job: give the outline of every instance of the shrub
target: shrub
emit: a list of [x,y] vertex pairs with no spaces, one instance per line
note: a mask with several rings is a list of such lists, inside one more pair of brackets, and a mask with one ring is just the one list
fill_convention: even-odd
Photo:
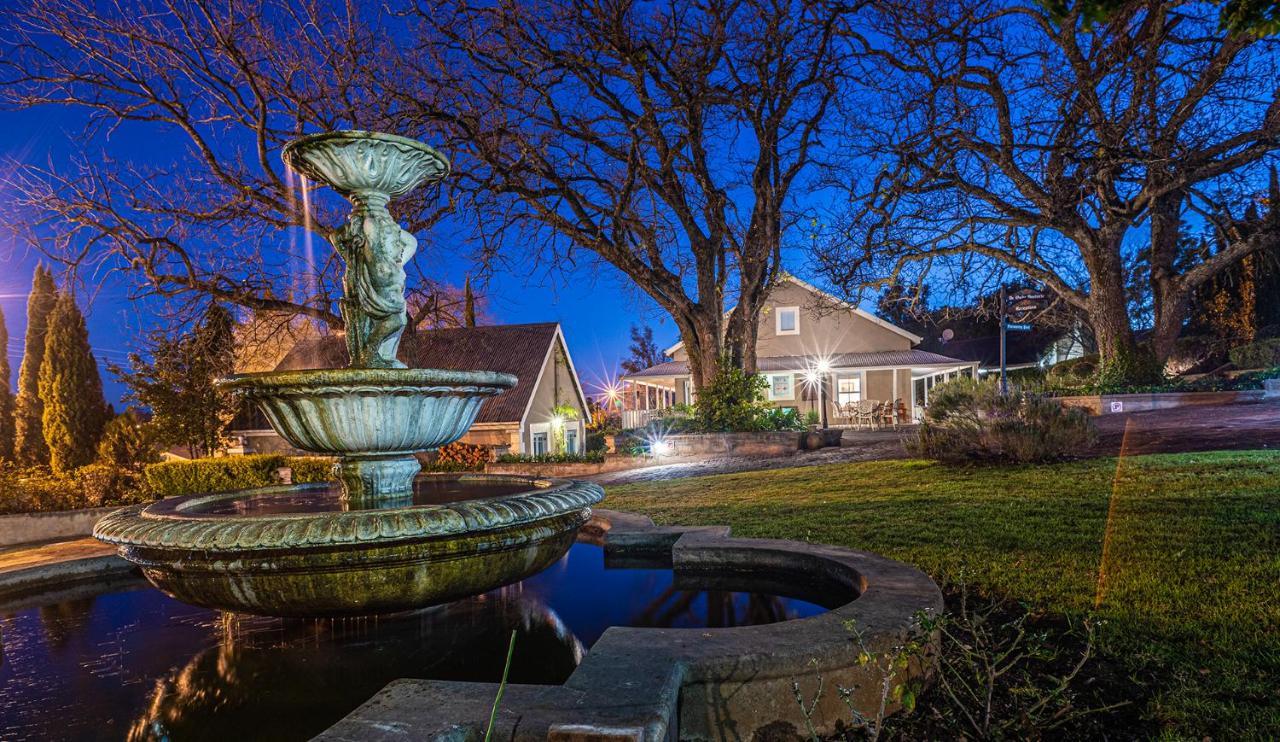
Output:
[[465,473],[477,471],[468,464],[457,462],[448,462],[431,461],[422,464],[421,472],[428,473]]
[[763,400],[767,382],[762,376],[750,374],[732,365],[727,358],[722,358],[716,374],[709,385],[700,390],[696,406],[698,422],[702,430],[707,432],[746,431],[759,429],[759,419],[769,407]]
[[140,483],[137,473],[103,464],[92,464],[77,470],[70,476],[55,476],[46,471],[19,470],[8,468],[0,470],[0,514],[60,511],[147,502],[155,497]]
[[1090,381],[1096,372],[1098,367],[1099,356],[1095,353],[1060,362],[1049,367],[1045,373],[1045,381],[1047,385],[1055,387],[1066,387],[1070,388],[1082,386]]
[[455,441],[439,448],[434,463],[439,464],[459,467],[447,469],[451,471],[482,471],[487,463],[491,460],[491,449],[485,446],[469,444],[459,441]]
[[129,410],[113,418],[107,423],[98,446],[97,456],[100,463],[137,471],[145,465],[159,461],[159,452],[156,445],[152,427],[145,422],[136,412]]
[[1096,435],[1092,422],[1082,410],[1064,407],[1050,399],[1034,395],[1000,395],[997,380],[982,381],[962,378],[935,387],[930,396],[931,403],[916,438],[907,445],[912,454],[947,462],[1043,462],[1063,459],[1077,454],[1092,444]]
[[336,459],[330,457],[314,456],[292,456],[285,459],[284,465],[290,468],[292,473],[292,482],[297,484],[326,482],[334,480],[333,467]]
[[126,468],[103,463],[96,463],[78,469],[74,474],[74,481],[80,492],[83,504],[78,507],[94,507],[131,504],[150,501],[156,498],[143,484],[137,472]]
[[796,431],[805,429],[805,424],[797,408],[766,408],[758,417],[755,429],[773,431]]
[[617,432],[610,433],[591,431],[589,430],[586,435],[585,444],[585,451],[588,453],[601,452],[605,452],[607,448],[606,437],[611,434],[617,436]]
[[1267,368],[1280,365],[1280,338],[1272,338],[1232,348],[1228,354],[1231,363],[1239,368],[1246,369]]
[[503,454],[497,457],[497,463],[525,463],[548,464],[573,463],[602,463],[605,459],[603,452],[588,452],[579,454],[560,453],[554,454],[529,455],[517,454]]
[[287,457],[275,454],[240,455],[153,464],[145,467],[143,474],[146,485],[159,497],[218,492],[269,486],[278,483],[277,469],[288,465]]
[[1114,389],[1136,384],[1157,384],[1164,381],[1163,370],[1149,347],[1141,346],[1132,350],[1119,351],[1110,361],[1100,365],[1092,380],[1092,384],[1098,393],[1107,393]]

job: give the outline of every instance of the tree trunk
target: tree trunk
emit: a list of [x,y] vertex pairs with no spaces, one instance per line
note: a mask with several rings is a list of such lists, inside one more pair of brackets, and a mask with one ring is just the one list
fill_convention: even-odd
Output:
[[1137,355],[1137,346],[1128,311],[1124,277],[1118,248],[1103,247],[1094,251],[1094,260],[1090,261],[1090,290],[1088,306],[1089,320],[1095,335],[1102,367],[1131,360]]
[[1161,369],[1173,351],[1182,327],[1190,296],[1178,280],[1178,273],[1175,266],[1177,256],[1181,221],[1180,215],[1181,193],[1175,192],[1158,198],[1153,206],[1151,220],[1150,274],[1149,278],[1153,304],[1153,319],[1152,352]]

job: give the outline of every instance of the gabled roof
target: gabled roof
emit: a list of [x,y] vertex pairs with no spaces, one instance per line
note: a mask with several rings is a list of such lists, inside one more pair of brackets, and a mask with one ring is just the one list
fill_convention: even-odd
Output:
[[[398,358],[409,367],[455,370],[488,370],[514,374],[518,379],[516,386],[506,392],[486,401],[475,423],[521,423],[528,411],[545,362],[557,342],[565,343],[557,322],[517,325],[498,325],[421,331],[403,336]],[[284,357],[276,370],[292,370],[344,367],[349,359],[344,339],[339,334],[304,340]],[[586,404],[577,376],[573,371],[575,392],[584,408]]]
[[[914,350],[839,353],[828,356],[808,355],[761,357],[757,359],[757,370],[762,373],[790,371],[803,372],[825,363],[832,369],[846,369],[968,366],[971,362],[926,351]],[[669,361],[638,372],[625,375],[624,379],[682,376],[689,374],[688,363],[680,361]]]
[[[788,273],[783,273],[780,278],[781,281],[788,281],[845,309],[864,319],[907,338],[914,344],[922,342],[923,338],[908,331],[810,284]],[[664,355],[670,355],[683,346],[683,340],[664,350]],[[724,313],[726,317],[732,309]]]

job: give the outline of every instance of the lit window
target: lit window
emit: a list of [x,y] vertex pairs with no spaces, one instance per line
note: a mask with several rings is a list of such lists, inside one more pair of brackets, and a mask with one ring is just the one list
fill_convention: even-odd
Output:
[[577,430],[566,430],[566,452],[572,454],[578,452],[577,443]]
[[776,335],[790,335],[799,334],[799,307],[778,307],[775,312],[776,320]]
[[774,375],[769,376],[769,400],[789,400],[794,399],[793,376],[790,374]]
[[837,382],[838,386],[837,393],[839,406],[857,402],[861,400],[861,377],[842,377]]
[[548,445],[548,434],[544,432],[534,433],[532,437],[533,449],[533,455],[543,455],[547,453]]

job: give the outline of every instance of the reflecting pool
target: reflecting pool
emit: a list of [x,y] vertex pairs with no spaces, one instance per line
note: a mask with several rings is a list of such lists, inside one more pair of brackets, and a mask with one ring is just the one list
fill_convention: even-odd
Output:
[[609,626],[710,627],[762,624],[818,614],[826,608],[802,599],[765,593],[677,589],[669,569],[606,569],[600,547],[579,542],[554,566],[518,584],[445,605],[399,614],[341,619],[280,619],[222,613],[180,603],[139,580],[97,584],[0,606],[0,739],[154,739],[193,740],[307,739],[341,718],[392,680],[404,677],[493,682],[500,678],[510,631],[518,633],[511,678],[516,683],[558,684],[564,681]]

